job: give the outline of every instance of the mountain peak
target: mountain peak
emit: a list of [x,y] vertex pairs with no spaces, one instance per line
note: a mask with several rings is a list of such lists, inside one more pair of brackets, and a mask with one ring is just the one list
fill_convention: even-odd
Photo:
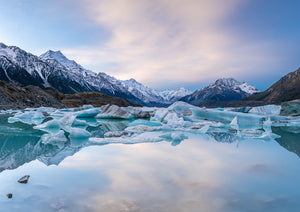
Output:
[[240,84],[240,82],[232,78],[222,78],[218,79],[213,83],[210,85],[222,85],[231,87],[237,84]]
[[3,44],[5,43],[0,42],[0,48],[7,48],[7,45]]
[[83,68],[73,60],[69,60],[59,49],[58,51],[48,50],[48,51],[41,55],[40,56],[39,58],[43,60],[55,60],[61,64],[62,65],[69,68]]
[[208,86],[198,90],[191,94],[181,99],[183,100],[181,101],[185,101],[192,104],[199,105],[203,102],[208,101],[227,101],[240,100],[253,94],[254,93],[258,92],[258,90],[253,86],[252,86],[245,82],[240,82],[232,78],[220,78],[215,81]]

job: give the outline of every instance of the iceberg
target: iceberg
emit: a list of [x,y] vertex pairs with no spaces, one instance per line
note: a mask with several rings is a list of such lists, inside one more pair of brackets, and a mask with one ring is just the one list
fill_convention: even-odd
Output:
[[248,113],[256,114],[261,115],[279,115],[281,110],[281,106],[279,105],[264,105],[266,106],[254,107],[251,109],[250,109]]
[[76,118],[93,118],[95,117],[101,112],[100,109],[96,108],[89,108],[91,109],[87,109],[82,111],[77,112],[77,114]]
[[210,125],[204,125],[203,127],[198,130],[198,132],[203,134],[207,133],[208,129],[209,131]]
[[71,113],[67,113],[65,116],[59,119],[60,124],[62,129],[66,131],[66,132],[70,132],[72,129],[72,127],[71,127],[76,117],[75,115]]
[[154,122],[143,119],[139,119],[135,120],[129,124],[129,127],[137,126],[139,125],[154,126],[161,126],[163,125],[159,122]]
[[83,105],[82,107],[84,110],[89,109],[95,108],[91,105]]
[[65,144],[68,140],[65,135],[65,132],[62,130],[58,131],[57,133],[45,134],[41,137],[41,142],[45,144],[54,144],[58,146],[60,148],[64,147]]
[[281,108],[280,115],[287,116],[299,116],[300,114],[300,99],[296,99],[298,100],[288,101],[290,102],[285,102],[281,104]]
[[48,121],[40,125],[35,126],[32,128],[44,131],[50,133],[56,133],[60,131],[61,127],[60,122],[58,120],[55,119]]
[[184,102],[179,101],[177,102],[176,102],[169,106],[168,109],[169,111],[173,111],[177,113],[178,115],[185,116],[190,116],[192,115],[192,111],[191,108],[196,107]]
[[162,122],[165,117],[168,113],[169,112],[168,109],[163,108],[159,108],[161,109],[158,109],[154,111],[154,115],[150,118],[150,121],[155,121]]
[[126,128],[127,128],[130,122],[127,120],[122,120],[110,119],[112,120],[106,119],[104,119],[99,121],[100,125],[100,128],[105,131],[107,132],[108,131],[122,131]]
[[76,139],[84,138],[88,138],[92,135],[89,132],[83,129],[79,128],[71,128],[69,137],[72,138],[78,138]]
[[24,113],[19,111],[12,117],[8,118],[8,122],[11,123],[20,122],[31,125],[38,125],[42,123],[45,118],[45,117],[41,111],[25,111]]
[[74,120],[71,126],[71,127],[75,127],[79,128],[86,129],[88,126],[87,122],[85,120],[81,120],[75,119]]
[[271,129],[272,123],[272,122],[270,118],[270,116],[265,122],[264,120],[263,127],[264,133],[258,138],[262,139],[273,140],[274,138],[278,138],[281,137],[277,135],[273,133],[272,132],[272,127]]
[[240,128],[246,128],[250,127],[259,128],[261,127],[263,122],[265,119],[265,117],[260,115],[246,113],[242,113],[230,111],[221,111],[212,109],[200,108],[193,108],[192,111],[194,120],[207,120],[221,122],[225,124],[230,124],[232,120],[236,117],[238,118],[239,122],[239,124],[238,124]]
[[120,107],[115,105],[106,105],[99,108],[101,109],[101,113],[96,116],[96,118],[101,119],[132,119],[133,117],[134,116],[130,113],[124,110]]
[[185,124],[185,122],[183,118],[178,116],[177,113],[173,112],[168,112],[166,116],[164,117],[163,122],[164,123],[165,123],[175,128],[179,127],[183,127]]

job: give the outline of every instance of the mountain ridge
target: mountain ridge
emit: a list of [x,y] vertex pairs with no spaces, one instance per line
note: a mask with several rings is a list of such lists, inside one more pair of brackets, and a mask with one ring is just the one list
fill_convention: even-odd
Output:
[[101,72],[97,74],[97,73],[85,69],[74,61],[70,60],[59,51],[54,51],[50,50],[38,57],[15,46],[8,46],[0,42],[0,80],[10,81],[19,83],[25,86],[28,85],[34,85],[43,88],[52,86],[62,93],[70,94],[82,92],[98,92],[127,99],[134,103],[149,106],[162,106],[170,104],[182,97],[181,95],[173,91],[173,99],[171,100],[165,98],[159,92],[147,87],[136,81],[124,81],[120,80]]

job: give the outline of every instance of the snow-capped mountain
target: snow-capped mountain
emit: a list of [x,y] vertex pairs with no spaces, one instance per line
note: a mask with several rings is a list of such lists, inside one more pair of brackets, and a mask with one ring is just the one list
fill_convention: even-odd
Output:
[[160,92],[160,96],[161,96],[165,99],[171,102],[174,102],[180,99],[185,96],[190,95],[192,92],[191,91],[186,89],[182,87],[179,88],[175,90],[165,90]]
[[40,56],[39,58],[45,60],[54,60],[66,67],[70,69],[83,69],[83,67],[75,62],[74,60],[69,60],[66,56],[61,53],[61,51],[54,51],[50,50]]
[[259,92],[255,87],[250,85],[245,82],[240,82],[232,78],[221,78],[212,83],[208,86],[198,90],[191,94],[182,98],[181,100],[195,105],[199,105],[199,103],[209,100],[220,101],[225,101],[240,100],[253,94]]
[[85,69],[74,61],[70,60],[59,51],[52,51],[50,50],[38,57],[23,50],[15,46],[7,46],[0,42],[0,80],[16,82],[25,85],[35,85],[43,88],[52,86],[62,93],[95,92],[100,92],[111,96],[115,96],[127,99],[134,103],[151,106],[162,105],[167,105],[172,103],[185,94],[180,88],[178,91],[167,91],[163,93],[147,87],[138,82],[133,79],[123,81],[115,78],[104,73],[95,73]]

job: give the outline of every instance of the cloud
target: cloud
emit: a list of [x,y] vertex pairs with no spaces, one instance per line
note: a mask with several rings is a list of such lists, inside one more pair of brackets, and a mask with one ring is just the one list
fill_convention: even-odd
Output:
[[241,1],[233,0],[156,0],[85,0],[77,2],[83,9],[85,15],[89,17],[93,24],[108,30],[110,35],[106,40],[99,40],[99,44],[94,46],[84,46],[63,50],[66,54],[85,66],[95,71],[102,71],[122,79],[134,78],[149,86],[156,87],[163,87],[167,84],[193,83],[213,80],[220,77],[239,77],[253,74],[253,70],[259,64],[263,67],[272,63],[275,57],[268,51],[273,44],[248,42],[229,29],[226,20],[241,6]]

